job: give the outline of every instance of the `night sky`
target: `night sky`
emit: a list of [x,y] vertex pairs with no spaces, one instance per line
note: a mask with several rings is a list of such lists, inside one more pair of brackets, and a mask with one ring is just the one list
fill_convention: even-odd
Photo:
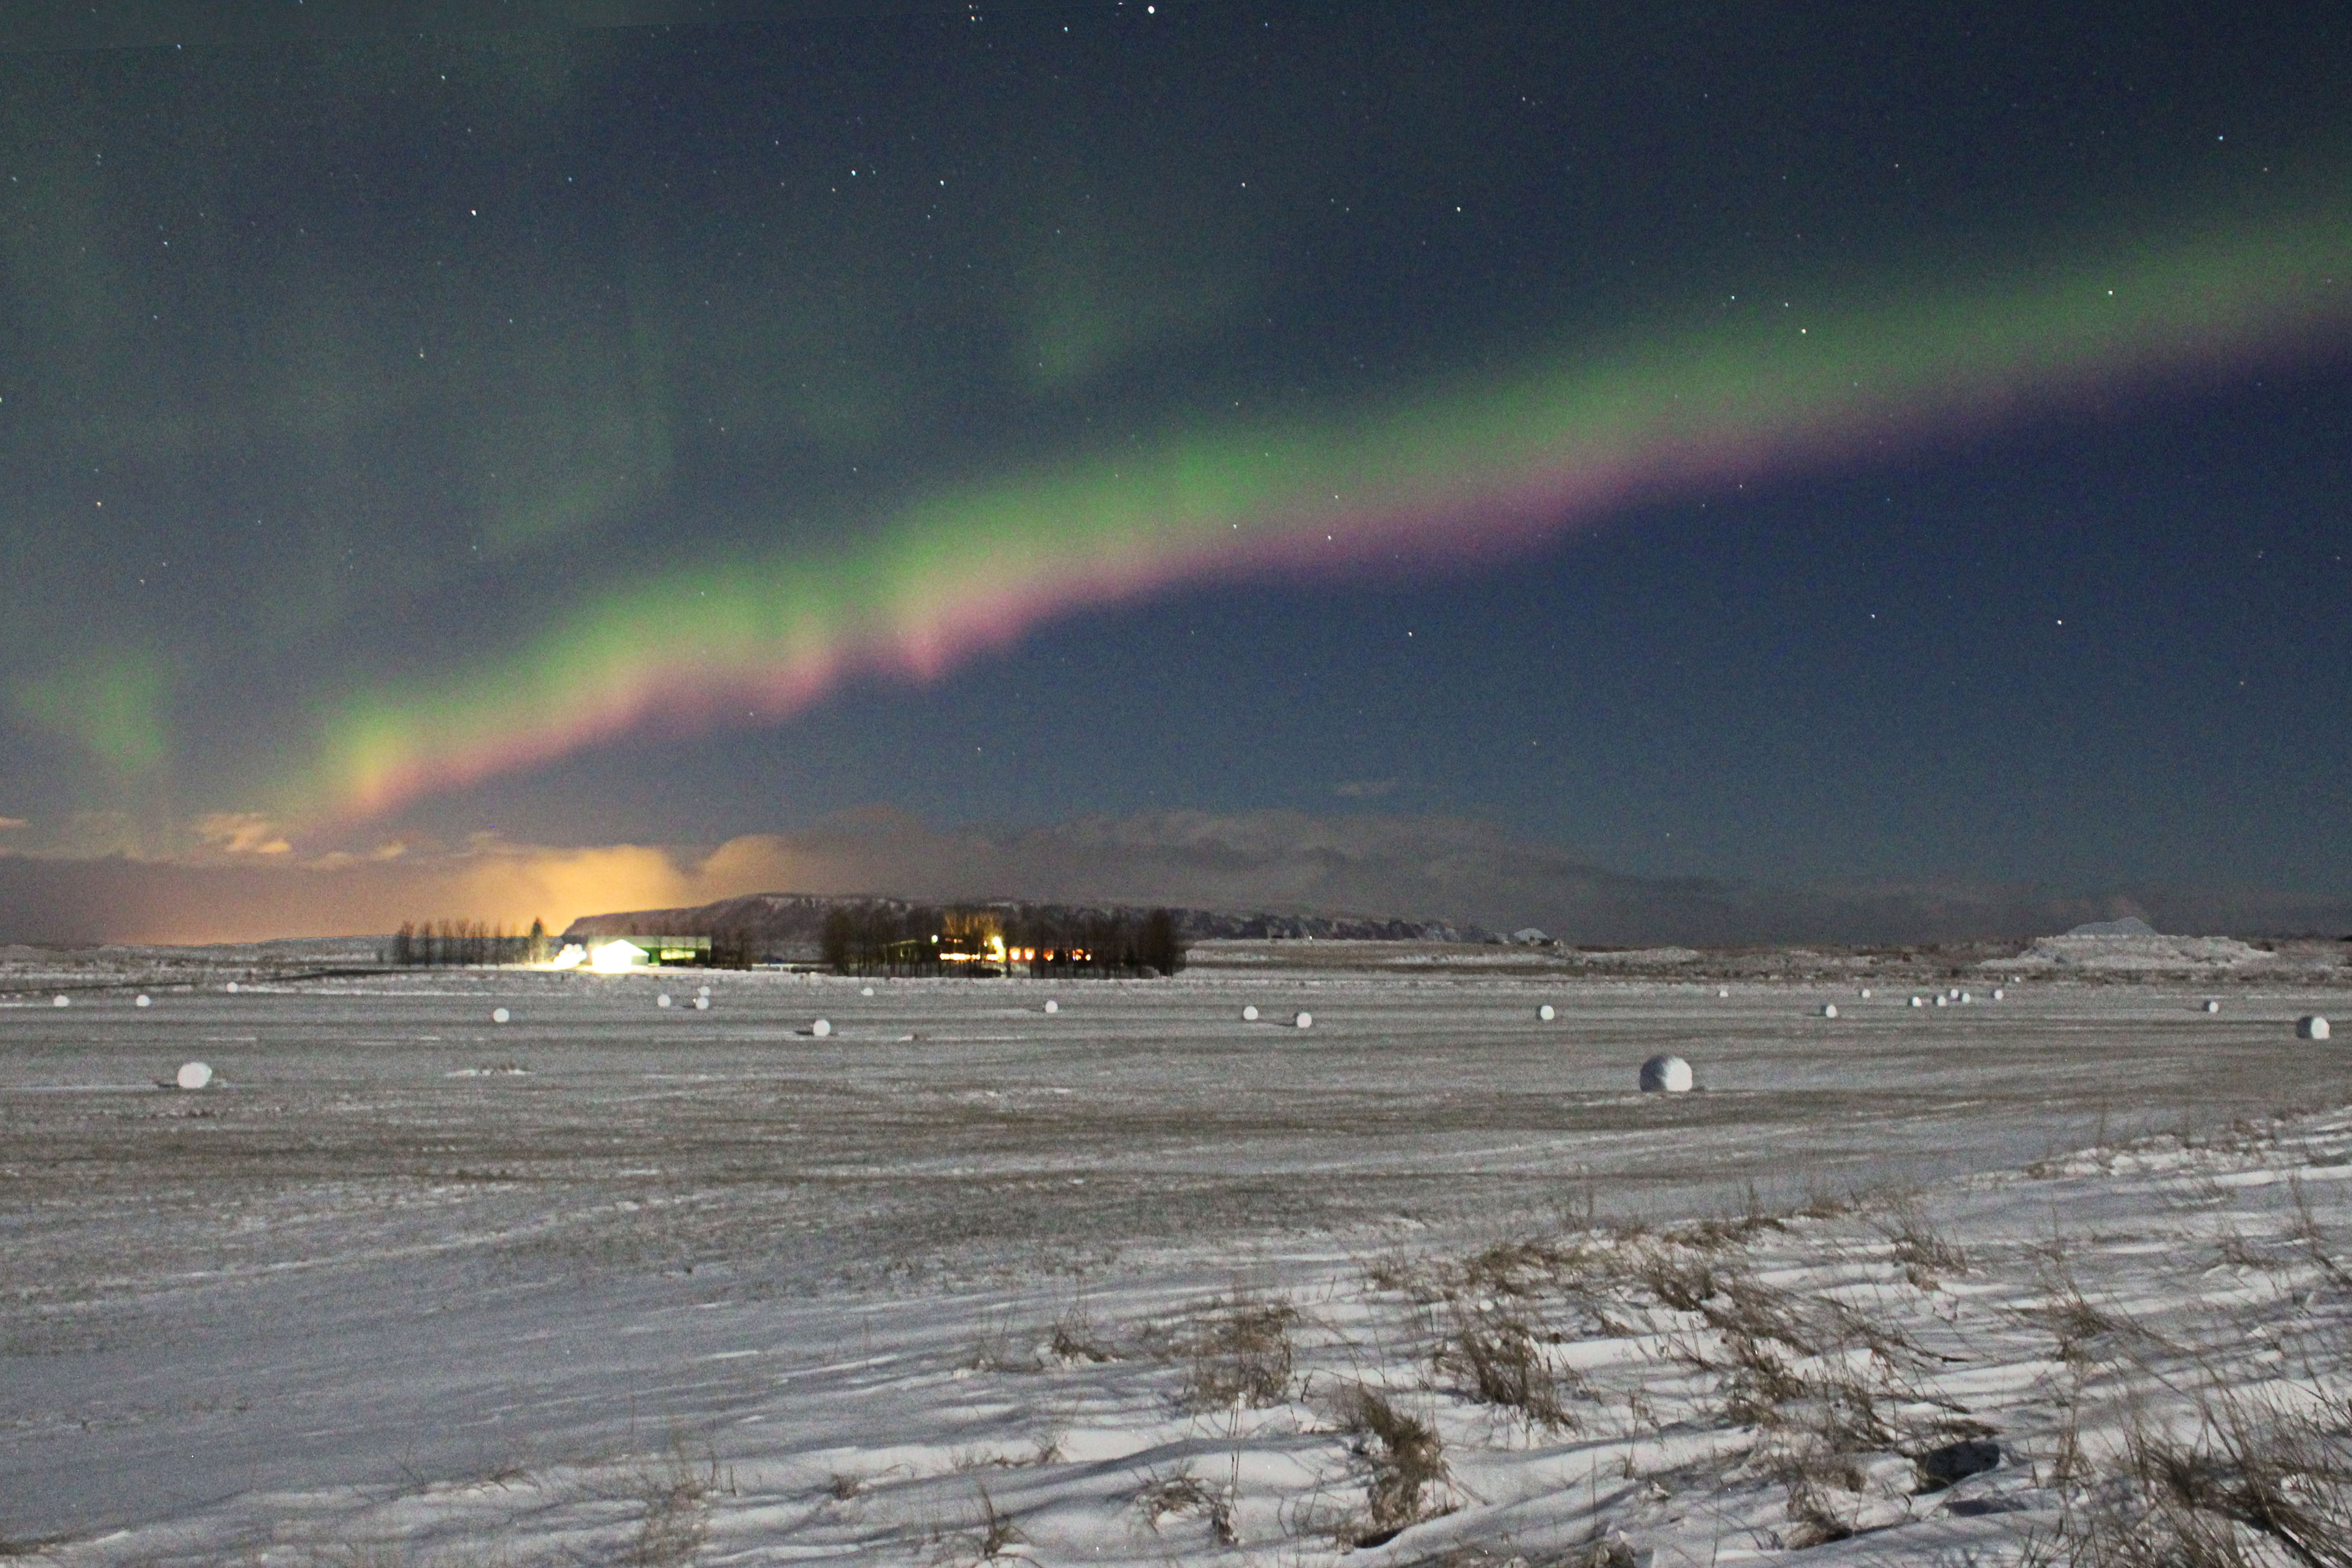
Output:
[[[1245,5],[1181,3],[937,8],[702,24],[194,39],[0,53],[0,853],[44,859],[52,892],[100,858],[330,878],[394,862],[658,845],[680,867],[724,841],[875,817],[1012,834],[1080,821],[1455,823],[1631,876],[1780,887],[2032,885],[2094,899],[2189,886],[2341,900],[2352,880],[2352,41],[2325,7]],[[113,895],[100,934],[208,934]],[[290,922],[371,927],[313,899]],[[631,902],[618,885],[548,915]]]

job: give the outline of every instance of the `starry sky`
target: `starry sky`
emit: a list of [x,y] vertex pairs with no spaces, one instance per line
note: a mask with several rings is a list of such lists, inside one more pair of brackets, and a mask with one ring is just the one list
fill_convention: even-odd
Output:
[[[2313,7],[1085,4],[728,11],[498,12],[503,31],[374,24],[18,40],[0,67],[0,860],[40,864],[43,920],[99,934],[211,935],[193,914],[142,915],[123,868],[270,869],[310,878],[296,924],[366,930],[382,911],[317,890],[397,861],[452,875],[644,846],[713,895],[793,875],[772,858],[713,882],[714,847],[882,819],[1013,842],[1093,820],[1233,849],[1236,822],[1323,836],[1477,833],[1627,878],[1755,887],[2033,887],[2116,908],[2165,888],[2352,897],[2352,43]],[[649,900],[658,885],[404,886],[557,917]],[[1506,920],[1547,910],[1456,889],[1406,914]],[[1151,885],[1090,888],[1060,861],[1058,894],[1166,897]],[[75,924],[77,867],[112,889]]]

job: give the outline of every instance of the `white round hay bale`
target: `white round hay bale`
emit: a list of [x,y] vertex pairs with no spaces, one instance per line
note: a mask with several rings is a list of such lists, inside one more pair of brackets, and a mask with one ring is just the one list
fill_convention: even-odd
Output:
[[1972,994],[1967,991],[1962,991],[1958,998],[1959,1002],[1963,1005],[1973,1005],[1974,997]]
[[710,998],[708,994],[697,995],[692,1004],[696,1011],[709,1011],[710,1005]]
[[1729,994],[1727,987],[1718,987],[1717,994],[1719,999],[1727,999]]
[[832,1033],[832,1026],[828,1019],[820,1017],[814,1021],[811,1031],[815,1037],[826,1037]]
[[135,999],[134,1005],[139,1008],[147,1008],[152,1006],[152,998],[144,994],[141,994]]
[[1058,1013],[1058,1001],[1055,999],[1047,999],[1044,1005],[1044,1011],[1049,1014]]
[[1296,1027],[1303,1030],[1312,1027],[1313,1018],[1311,1013],[1301,1010],[1295,1016],[1294,1023]]
[[1839,1016],[1839,1010],[1834,1003],[1823,1003],[1820,1009],[1820,1016],[1826,1019],[1836,1019]]
[[671,997],[667,993],[657,994],[656,1005],[659,1009],[669,1009],[673,1005]]
[[510,1022],[510,1014],[509,1009],[502,1006],[494,1009],[491,1016],[494,1024],[503,1025]]
[[1912,1008],[1920,1008],[1925,1005],[1924,999],[1917,995],[1913,995],[1909,1000],[1908,1005]]
[[1259,1009],[1254,1005],[1248,1005],[1243,1009],[1242,1016],[1244,1021],[1257,1021],[1259,1017]]
[[2209,1015],[2218,1014],[2221,1010],[2221,1005],[2218,999],[2208,999],[2202,1005],[2202,1011]]
[[1641,1090],[1644,1092],[1681,1093],[1689,1091],[1693,1086],[1693,1072],[1688,1063],[1677,1056],[1659,1055],[1647,1059],[1642,1066],[1639,1081]]
[[866,997],[872,997],[875,994],[875,990],[870,984],[861,989],[860,995]]
[[1864,1000],[1872,999],[1873,994],[1872,989],[1868,987],[1864,987],[1859,990],[1859,998]]
[[184,1090],[204,1089],[213,1079],[213,1069],[202,1061],[192,1061],[183,1065],[178,1070],[175,1079],[176,1087]]
[[1996,987],[1991,994],[1991,1000],[1998,1002],[2005,999],[2005,988]]
[[1958,987],[1951,987],[1946,994],[1948,1000],[1959,1000],[1963,994]]
[[1538,1019],[1547,1023],[1554,1020],[1556,1016],[1556,1011],[1553,1005],[1548,1003],[1539,1006],[1538,1013]]
[[57,994],[53,1000],[53,1006],[57,1008],[65,1008],[70,1005],[70,999],[65,994]]
[[225,987],[227,994],[234,994],[239,992],[239,984],[235,981],[229,981]]
[[1935,999],[1935,1006],[1943,1007],[1949,1005],[1949,1000],[1946,995],[1938,994]]
[[2331,1036],[2330,1021],[2324,1016],[2315,1014],[2303,1016],[2298,1020],[2296,1027],[2297,1037],[2309,1040],[2328,1040]]

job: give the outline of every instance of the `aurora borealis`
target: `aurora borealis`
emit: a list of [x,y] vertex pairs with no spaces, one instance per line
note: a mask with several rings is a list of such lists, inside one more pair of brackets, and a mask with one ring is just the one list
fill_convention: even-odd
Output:
[[791,717],[861,668],[928,678],[1055,613],[1221,574],[1334,572],[1363,560],[1433,557],[1537,538],[1629,501],[1870,447],[1910,447],[1944,426],[2017,416],[2106,382],[2308,353],[2352,325],[2352,287],[2333,275],[2352,255],[2352,214],[2333,213],[2166,254],[2124,255],[1981,298],[1893,297],[1874,308],[1744,322],[1597,368],[1507,379],[1506,385],[1321,430],[1225,431],[1047,478],[967,489],[917,505],[853,552],[804,549],[654,577],[585,608],[483,680],[365,705],[333,731],[323,796],[331,805],[377,813],[419,792],[538,763],[642,722],[717,722],[746,702],[745,720]]
[[2149,28],[2018,12],[1493,16],[1480,11],[1108,5],[481,33],[390,33],[0,54],[5,680],[0,709],[1,854],[338,865],[470,842],[708,845],[869,806],[1016,826],[1161,808],[1465,816],[1648,876],[2044,881],[2074,889],[2234,881],[2326,894],[2352,867],[2311,825],[2344,805],[2348,721],[2323,696],[2352,640],[2297,608],[2341,595],[2352,329],[2352,159],[2335,120],[2346,47],[2286,11]]

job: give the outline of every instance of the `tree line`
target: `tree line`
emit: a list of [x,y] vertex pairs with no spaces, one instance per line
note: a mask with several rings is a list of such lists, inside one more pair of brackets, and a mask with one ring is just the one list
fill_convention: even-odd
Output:
[[502,924],[495,928],[487,922],[448,920],[403,922],[382,956],[384,963],[395,966],[457,966],[545,962],[552,945],[542,922],[535,920],[527,932],[509,932]]

